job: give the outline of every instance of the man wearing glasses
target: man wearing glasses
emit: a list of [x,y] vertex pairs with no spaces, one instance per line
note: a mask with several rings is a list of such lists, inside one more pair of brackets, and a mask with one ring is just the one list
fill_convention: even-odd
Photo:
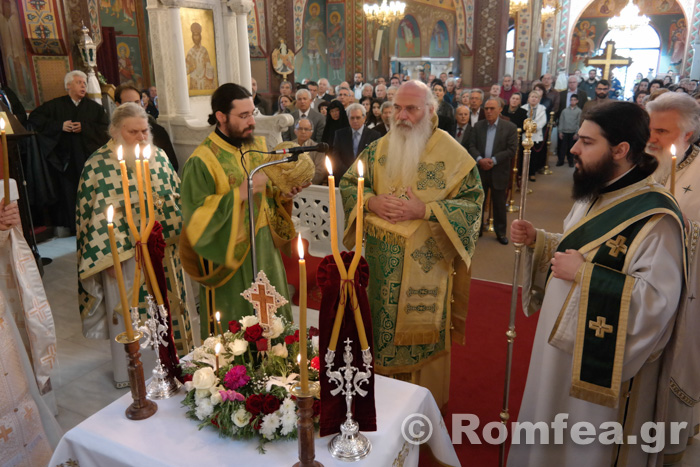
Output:
[[[316,146],[318,143],[311,137],[314,131],[313,123],[308,118],[300,118],[294,126],[294,133],[297,138],[293,141],[299,146],[305,147]],[[325,166],[325,154],[317,151],[313,151],[308,153],[315,165],[315,172],[312,180],[312,184],[320,185],[326,183],[327,183],[327,170]]]
[[[212,96],[209,123],[217,126],[195,150],[184,166],[181,187],[181,201],[184,225],[181,241],[181,257],[186,271],[201,285],[200,294],[203,305],[201,333],[203,339],[209,336],[211,318],[217,310],[222,313],[222,325],[226,328],[228,322],[254,313],[253,306],[240,295],[254,280],[250,255],[247,178],[244,166],[249,171],[265,162],[266,145],[264,138],[254,136],[255,123],[253,98],[248,90],[236,84],[228,83],[219,87]],[[253,189],[256,211],[256,236],[258,267],[267,274],[268,279],[281,295],[288,299],[287,279],[278,247],[290,241],[296,233],[289,216],[291,199],[302,189],[296,186],[290,193],[284,193],[270,182],[264,172],[257,172],[253,178]],[[291,309],[289,303],[279,309],[277,315],[291,321]]]
[[[375,363],[377,373],[420,384],[431,391],[440,408],[444,408],[449,396],[450,366],[450,347],[453,340],[463,344],[470,275],[469,268],[479,231],[483,193],[476,164],[465,148],[448,133],[437,128],[436,101],[428,86],[419,81],[408,81],[399,88],[394,98],[390,129],[386,136],[372,143],[357,157],[365,166],[365,256],[369,264],[371,278],[367,293],[372,314]],[[356,161],[347,171],[340,183],[345,213],[345,245],[352,249],[355,231],[358,169]]]

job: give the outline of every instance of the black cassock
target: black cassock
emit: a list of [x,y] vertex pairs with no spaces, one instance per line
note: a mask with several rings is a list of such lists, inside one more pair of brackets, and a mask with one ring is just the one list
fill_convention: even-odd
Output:
[[[108,131],[109,120],[104,108],[92,100],[84,97],[76,107],[70,96],[66,95],[47,102],[31,112],[29,119],[37,133],[39,145],[42,155],[46,160],[57,191],[57,202],[51,212],[54,225],[70,228],[71,235],[75,235],[76,227],[75,217],[77,189],[84,164],[89,156],[109,140]],[[77,133],[63,132],[64,121],[81,122],[81,132]]]

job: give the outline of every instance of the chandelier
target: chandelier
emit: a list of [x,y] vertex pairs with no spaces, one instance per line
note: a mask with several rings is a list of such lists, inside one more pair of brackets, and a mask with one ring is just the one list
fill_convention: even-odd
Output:
[[611,18],[607,22],[609,29],[625,32],[626,31],[632,31],[640,27],[648,25],[650,20],[646,15],[640,15],[640,11],[637,5],[634,5],[631,0],[621,11],[619,15]]
[[554,7],[550,6],[546,6],[541,9],[541,19],[542,21],[546,21],[555,16],[555,15],[557,11]]
[[363,7],[365,15],[369,21],[377,22],[382,27],[387,27],[394,21],[403,16],[406,5],[404,2],[398,1],[392,1],[387,3],[387,0],[382,0],[381,5],[374,4],[370,5],[365,3]]
[[517,13],[526,8],[527,8],[528,4],[528,0],[510,0],[509,7],[509,16],[514,17],[515,17]]

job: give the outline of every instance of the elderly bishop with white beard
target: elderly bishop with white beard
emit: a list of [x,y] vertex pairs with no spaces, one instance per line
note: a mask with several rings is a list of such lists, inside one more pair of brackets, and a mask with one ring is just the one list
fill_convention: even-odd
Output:
[[[107,230],[106,209],[114,204],[114,225],[115,237],[127,292],[131,291],[134,278],[136,249],[134,239],[127,225],[121,173],[117,148],[122,147],[129,182],[131,207],[136,228],[140,228],[140,211],[135,166],[137,144],[141,155],[150,143],[152,155],[149,160],[155,220],[160,223],[165,244],[163,248],[163,263],[175,348],[181,356],[190,352],[192,338],[188,314],[184,305],[187,301],[183,282],[184,278],[179,258],[178,243],[182,222],[179,199],[180,181],[165,152],[153,145],[146,112],[135,103],[124,103],[114,111],[109,129],[111,140],[90,156],[83,169],[77,197],[77,232],[79,303],[84,335],[88,338],[110,339],[115,386],[128,386],[126,355],[122,346],[113,339],[125,329]],[[139,293],[142,303],[138,308],[145,313],[145,298],[144,271],[141,275],[141,286]]]
[[[437,128],[436,101],[429,89],[423,82],[411,81],[402,85],[395,95],[390,130],[384,137],[370,144],[358,157],[366,167],[364,197],[366,256],[370,269],[368,295],[372,316],[376,372],[380,374],[416,383],[429,389],[442,410],[449,398],[451,344],[453,340],[464,344],[465,321],[467,310],[471,259],[475,250],[481,218],[483,191],[475,162],[465,149],[449,134]],[[340,181],[346,220],[344,242],[348,248],[354,247],[356,216],[358,170],[356,161]]]

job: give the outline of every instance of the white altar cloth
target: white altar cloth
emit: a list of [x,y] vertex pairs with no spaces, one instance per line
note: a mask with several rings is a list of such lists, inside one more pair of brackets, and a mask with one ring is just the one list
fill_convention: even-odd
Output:
[[[179,393],[169,399],[157,401],[159,411],[147,420],[131,421],[126,418],[124,411],[131,402],[131,393],[127,394],[87,419],[64,435],[53,454],[49,467],[68,466],[92,467],[131,466],[221,466],[226,465],[283,467],[294,465],[298,455],[297,441],[273,441],[266,445],[266,454],[258,454],[258,440],[241,441],[221,438],[213,428],[197,429],[197,422],[185,417],[186,410],[181,404],[185,392],[181,389]],[[378,431],[364,433],[372,443],[372,450],[366,458],[353,464],[360,466],[418,466],[419,446],[408,443],[402,435],[402,423],[410,414],[422,414],[430,420],[434,431],[427,444],[437,459],[446,465],[456,466],[460,465],[436,402],[428,390],[419,386],[383,377],[376,376],[375,387]],[[332,436],[315,439],[316,460],[325,466],[352,465],[332,458],[327,447]],[[415,425],[412,430],[416,434],[426,428]]]

